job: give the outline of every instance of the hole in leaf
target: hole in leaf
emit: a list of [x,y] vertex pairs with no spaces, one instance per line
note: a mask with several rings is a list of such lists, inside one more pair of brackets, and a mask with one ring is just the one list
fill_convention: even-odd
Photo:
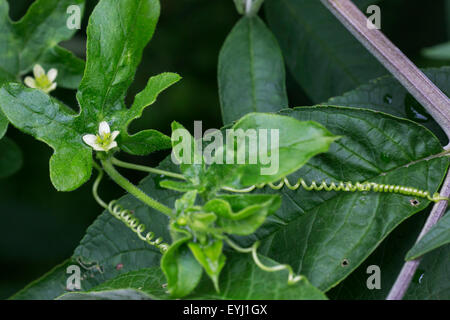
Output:
[[349,264],[349,260],[347,259],[343,259],[341,262],[341,266],[344,267],[348,266]]
[[415,207],[421,204],[420,203],[417,199],[416,199],[410,199],[410,204]]

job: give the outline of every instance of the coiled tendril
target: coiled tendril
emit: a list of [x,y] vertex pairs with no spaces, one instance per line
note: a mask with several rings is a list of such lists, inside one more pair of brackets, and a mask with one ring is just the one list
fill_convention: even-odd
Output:
[[430,192],[411,187],[398,185],[380,184],[373,182],[364,182],[362,183],[358,182],[354,183],[341,181],[336,183],[334,182],[329,183],[323,180],[320,184],[313,180],[309,185],[302,177],[298,179],[296,184],[291,184],[285,176],[279,183],[271,183],[255,185],[244,189],[237,189],[226,187],[222,189],[233,192],[249,192],[254,190],[263,188],[267,186],[275,190],[279,190],[285,186],[291,190],[296,190],[301,187],[308,191],[332,191],[355,192],[363,192],[368,191],[390,193],[395,193],[410,196],[425,198],[436,203],[442,200],[450,200],[447,198],[442,196],[438,193],[430,194]]
[[129,210],[122,207],[117,201],[118,200],[113,200],[108,204],[107,209],[111,214],[130,228],[133,232],[137,234],[139,238],[149,244],[149,245],[157,247],[161,252],[165,252],[169,248],[169,244],[163,243],[163,237],[156,238],[154,241],[155,236],[154,232],[149,231],[144,235],[146,227],[143,223],[140,223],[139,219]]
[[257,252],[260,242],[256,241],[251,247],[247,248],[243,248],[239,246],[232,241],[228,238],[225,238],[225,241],[234,249],[239,252],[244,253],[251,253],[253,260],[258,267],[263,270],[267,272],[276,272],[284,270],[288,271],[288,284],[292,285],[302,280],[303,277],[295,274],[291,266],[286,264],[279,264],[272,266],[268,266],[263,264],[259,258]]
[[144,235],[146,227],[136,216],[134,216],[131,210],[125,209],[115,200],[112,201],[107,204],[99,197],[98,192],[98,187],[103,177],[103,171],[98,165],[94,165],[99,172],[98,176],[96,180],[93,185],[92,191],[94,197],[99,204],[101,206],[107,210],[116,218],[121,221],[131,230],[138,235],[139,238],[147,243],[152,246],[158,248],[161,252],[165,252],[169,247],[168,243],[164,243],[162,238],[160,237],[154,240],[155,236],[154,232],[149,231]]

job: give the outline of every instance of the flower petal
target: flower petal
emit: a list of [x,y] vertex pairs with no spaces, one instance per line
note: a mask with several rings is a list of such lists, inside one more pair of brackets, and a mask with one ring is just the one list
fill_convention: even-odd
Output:
[[57,69],[53,68],[49,70],[47,74],[47,77],[50,82],[53,82],[57,77],[58,73]]
[[105,135],[110,133],[110,129],[109,125],[106,121],[102,121],[99,126],[99,134],[102,139]]
[[92,146],[95,151],[107,151],[103,146],[97,143],[96,143]]
[[46,91],[48,93],[56,89],[57,85],[57,83],[53,83]]
[[118,146],[117,142],[115,141],[111,142],[105,149],[105,151],[108,151]]
[[41,65],[40,64],[36,64],[33,69],[33,71],[35,78],[38,78],[44,75],[45,75],[45,71]]
[[24,79],[24,83],[29,87],[32,88],[36,88],[36,84],[35,79],[29,76],[28,76]]
[[116,130],[112,132],[111,135],[111,140],[114,141],[120,133],[121,132]]
[[97,143],[96,144],[97,138],[97,136],[92,134],[87,134],[82,137],[82,138],[85,143],[90,146],[94,148],[94,147]]

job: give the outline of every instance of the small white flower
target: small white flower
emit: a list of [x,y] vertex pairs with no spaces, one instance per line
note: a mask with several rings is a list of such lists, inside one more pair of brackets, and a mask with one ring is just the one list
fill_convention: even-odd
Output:
[[102,121],[99,126],[98,133],[97,135],[87,134],[83,136],[83,141],[97,151],[102,151],[106,152],[118,146],[117,142],[115,140],[118,135],[119,135],[120,131],[113,131],[111,134],[110,127],[106,121]]
[[58,73],[57,69],[51,68],[46,75],[45,71],[40,64],[36,64],[33,69],[34,78],[29,76],[24,79],[24,83],[29,87],[39,89],[47,93],[48,93],[56,89],[58,83],[54,82],[57,77]]

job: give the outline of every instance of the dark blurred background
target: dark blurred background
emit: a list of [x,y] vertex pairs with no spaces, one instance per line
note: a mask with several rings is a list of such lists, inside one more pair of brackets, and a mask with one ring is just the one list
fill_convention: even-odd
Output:
[[[89,226],[101,211],[91,196],[92,181],[76,191],[69,193],[56,192],[51,184],[48,173],[48,162],[52,152],[46,145],[10,127],[7,134],[18,143],[24,153],[24,164],[21,170],[12,177],[0,180],[0,300],[8,297],[70,256]],[[143,117],[132,124],[132,129],[154,128],[170,135],[170,121],[177,120],[192,130],[194,120],[203,120],[203,130],[222,126],[217,89],[216,68],[219,50],[225,38],[239,17],[235,10],[232,0],[162,0],[162,14],[155,34],[146,51],[127,100],[129,104],[139,91],[143,89],[150,76],[167,71],[178,72],[184,79],[162,94],[154,105],[146,110]],[[422,48],[447,41],[445,21],[444,0],[385,0],[383,11],[383,31],[415,62],[422,67],[439,65],[441,63],[425,60],[418,54]],[[62,44],[81,58],[85,58],[86,27],[88,16],[98,1],[88,0],[82,28],[73,39]],[[291,106],[312,105],[310,101],[288,73],[287,84]],[[25,13],[32,0],[9,0],[12,20],[17,20]],[[150,165],[157,165],[168,153],[161,152],[145,158],[122,157],[122,159]],[[60,99],[76,109],[75,91],[59,89],[54,94]],[[103,184],[101,188],[104,199],[118,198],[124,193],[112,184]],[[144,176],[127,171],[127,176],[137,183]]]

